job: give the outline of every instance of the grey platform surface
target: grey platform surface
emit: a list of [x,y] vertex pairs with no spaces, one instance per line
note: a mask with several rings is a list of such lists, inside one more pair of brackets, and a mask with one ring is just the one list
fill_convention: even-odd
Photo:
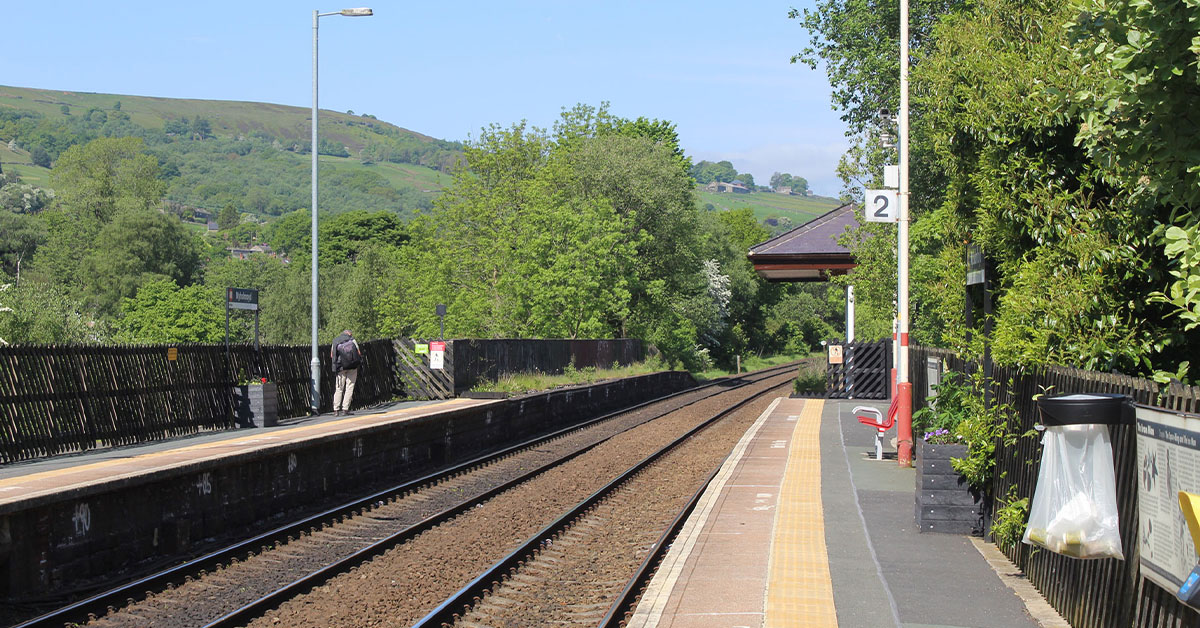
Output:
[[[873,452],[874,434],[851,415],[853,406],[874,405],[886,413],[887,403],[878,404],[830,399],[826,401],[821,428],[822,491],[827,546],[839,627],[900,627],[1035,628],[1039,625],[1026,612],[1024,603],[1002,582],[967,536],[918,532],[914,519],[915,469],[898,467],[895,459],[874,461],[865,454]],[[886,434],[885,442],[897,434],[894,428]],[[885,451],[896,452],[885,443]]]

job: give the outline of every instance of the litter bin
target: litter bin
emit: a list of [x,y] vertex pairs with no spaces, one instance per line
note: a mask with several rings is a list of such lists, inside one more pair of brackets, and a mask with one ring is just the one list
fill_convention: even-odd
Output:
[[1073,394],[1044,397],[1038,401],[1040,421],[1044,428],[1041,466],[1023,542],[1076,558],[1123,558],[1116,501],[1115,474],[1108,425],[1134,422],[1134,408],[1126,395],[1102,394]]
[[1117,424],[1132,424],[1134,420],[1134,408],[1127,395],[1088,393],[1044,397],[1038,400],[1040,423],[1046,427],[1054,426],[1092,424],[1112,425]]

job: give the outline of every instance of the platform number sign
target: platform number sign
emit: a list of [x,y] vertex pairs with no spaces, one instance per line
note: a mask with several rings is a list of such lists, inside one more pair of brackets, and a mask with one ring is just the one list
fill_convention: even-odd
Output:
[[882,190],[866,190],[864,212],[866,220],[872,222],[898,222],[899,218],[898,203],[898,191],[884,189]]

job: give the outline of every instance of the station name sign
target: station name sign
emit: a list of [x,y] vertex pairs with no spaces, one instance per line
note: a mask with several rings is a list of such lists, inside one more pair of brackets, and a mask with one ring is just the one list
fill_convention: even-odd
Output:
[[254,310],[258,310],[258,301],[259,291],[255,289],[233,288],[227,288],[226,295],[227,308],[231,309]]

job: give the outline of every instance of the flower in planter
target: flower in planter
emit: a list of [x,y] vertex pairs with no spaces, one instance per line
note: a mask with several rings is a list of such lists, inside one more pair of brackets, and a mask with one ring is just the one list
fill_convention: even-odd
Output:
[[960,442],[963,437],[953,435],[949,429],[943,428],[930,431],[926,431],[922,438],[926,443],[933,444],[954,444]]

